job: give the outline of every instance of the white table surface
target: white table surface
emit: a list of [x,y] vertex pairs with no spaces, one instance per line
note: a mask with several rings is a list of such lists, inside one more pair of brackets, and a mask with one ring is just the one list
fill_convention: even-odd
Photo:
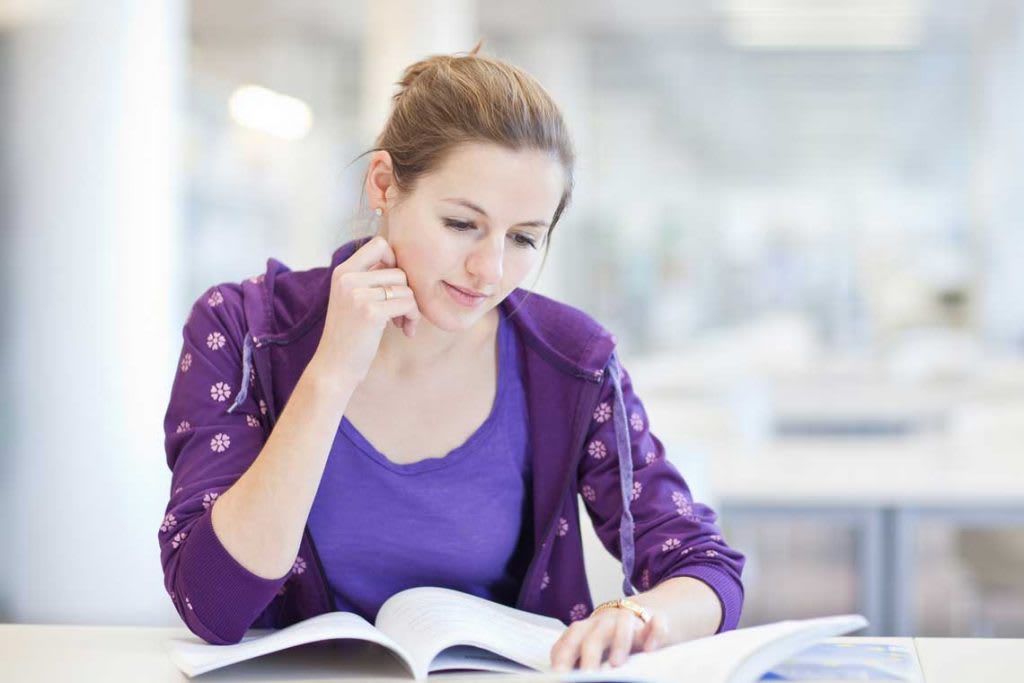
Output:
[[[182,627],[84,626],[0,624],[0,680],[20,682],[51,681],[144,681],[148,683],[179,682],[190,680],[178,671],[164,652],[163,646],[167,639],[192,636]],[[396,659],[389,663],[381,651],[349,642],[336,644],[345,651],[347,674],[339,665],[339,652],[301,647],[233,665],[198,676],[197,681],[324,681],[344,678],[408,683],[411,679]],[[881,642],[914,645],[924,671],[926,683],[993,683],[1020,681],[1024,670],[1024,639],[838,638],[838,642]],[[432,680],[457,679],[462,682],[513,680],[509,677],[491,674],[451,673],[432,676]],[[531,675],[531,683],[540,679]]]
[[717,454],[710,462],[710,484],[717,500],[726,505],[844,506],[853,505],[908,507],[940,506],[946,508],[1024,508],[1024,458],[1020,454],[1010,457],[992,455],[971,457],[926,445],[898,446],[873,443],[844,443],[804,440],[800,444],[776,443],[743,455]]

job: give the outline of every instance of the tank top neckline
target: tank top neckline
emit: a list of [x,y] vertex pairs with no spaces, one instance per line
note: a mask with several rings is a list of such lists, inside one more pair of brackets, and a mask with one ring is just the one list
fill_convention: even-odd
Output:
[[398,474],[413,475],[444,468],[455,464],[464,458],[466,454],[475,450],[478,442],[488,438],[497,426],[501,407],[512,383],[507,371],[511,369],[509,355],[512,351],[506,317],[498,307],[499,322],[496,336],[497,358],[497,386],[490,412],[482,424],[461,444],[442,456],[428,457],[413,463],[395,463],[375,448],[343,414],[338,430],[360,451],[381,466]]

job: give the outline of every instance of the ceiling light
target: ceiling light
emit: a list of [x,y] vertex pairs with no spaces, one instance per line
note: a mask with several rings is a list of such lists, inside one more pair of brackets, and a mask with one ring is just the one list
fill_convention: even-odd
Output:
[[232,119],[240,125],[283,139],[292,141],[304,138],[308,133],[312,125],[313,117],[311,109],[304,101],[260,86],[246,85],[235,90],[229,98],[229,109]]

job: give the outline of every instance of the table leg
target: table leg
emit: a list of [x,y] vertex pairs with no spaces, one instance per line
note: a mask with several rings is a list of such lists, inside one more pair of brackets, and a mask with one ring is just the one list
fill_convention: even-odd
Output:
[[860,511],[859,518],[858,543],[856,559],[859,579],[858,611],[868,619],[869,625],[865,630],[865,635],[877,636],[884,634],[887,629],[889,617],[886,612],[887,599],[884,569],[885,541],[883,517],[879,510],[869,508]]

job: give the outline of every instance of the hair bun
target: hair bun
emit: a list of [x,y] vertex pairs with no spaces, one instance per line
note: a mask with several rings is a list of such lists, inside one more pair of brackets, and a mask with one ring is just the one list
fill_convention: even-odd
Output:
[[400,80],[395,84],[399,86],[398,92],[393,96],[396,100],[419,78],[428,71],[433,71],[442,66],[447,66],[459,58],[476,57],[483,44],[483,39],[480,39],[474,48],[470,52],[455,53],[454,55],[440,54],[430,56],[412,64],[405,69]]
[[417,62],[407,67],[397,85],[400,85],[400,92],[409,88],[415,80],[427,71],[433,69],[441,60],[447,57],[443,55],[435,55]]

